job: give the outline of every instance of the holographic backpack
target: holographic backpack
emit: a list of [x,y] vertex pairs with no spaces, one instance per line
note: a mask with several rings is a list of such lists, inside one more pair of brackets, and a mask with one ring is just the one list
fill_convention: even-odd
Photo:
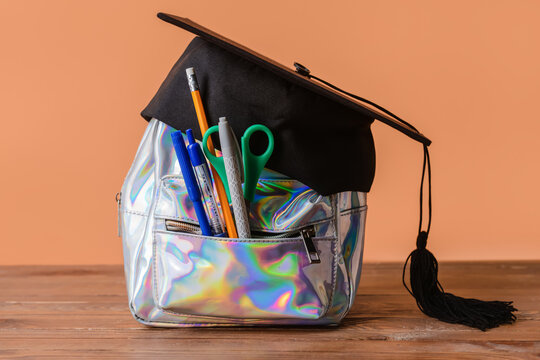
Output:
[[323,197],[302,183],[266,169],[259,180],[249,216],[253,239],[236,239],[201,236],[194,210],[183,181],[170,136],[174,129],[154,118],[150,121],[119,195],[119,230],[123,240],[124,263],[130,311],[138,321],[151,326],[209,326],[295,324],[308,325],[327,325],[338,324],[348,312],[353,304],[361,273],[366,211],[366,193],[347,191]]
[[[423,152],[418,234],[415,248],[404,263],[403,283],[423,313],[446,322],[462,324],[484,330],[515,321],[515,309],[510,301],[484,301],[461,297],[445,292],[438,279],[438,264],[434,255],[426,248],[432,217],[431,168],[428,146],[432,143],[412,125],[379,105],[346,91],[314,75],[303,65],[296,63],[294,71],[188,19],[159,12],[158,18],[196,35],[175,64],[153,98],[141,114],[149,123],[119,197],[119,224],[123,239],[125,271],[130,309],[135,317],[144,324],[159,326],[210,326],[294,324],[309,325],[330,325],[340,323],[353,304],[361,273],[367,196],[375,175],[375,150],[371,127],[374,120],[384,123],[422,144]],[[202,236],[180,170],[170,135],[175,129],[184,131],[191,128],[196,138],[203,138],[196,121],[198,112],[206,112],[212,126],[220,116],[231,116],[233,132],[240,133],[255,124],[265,125],[272,132],[276,145],[268,162],[269,170],[263,171],[256,188],[254,201],[250,201],[249,226],[252,238],[244,239]],[[187,83],[186,69],[197,66],[205,108],[194,106],[192,93]],[[424,224],[423,203],[427,205],[427,220]],[[405,279],[409,262],[409,287]],[[427,194],[424,202],[424,183]],[[261,148],[262,142],[254,141]]]

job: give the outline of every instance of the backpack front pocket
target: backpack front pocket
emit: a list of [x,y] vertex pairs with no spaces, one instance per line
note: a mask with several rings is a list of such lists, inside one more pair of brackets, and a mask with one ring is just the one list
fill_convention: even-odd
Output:
[[310,261],[303,238],[263,239],[237,239],[210,237],[167,231],[157,230],[154,233],[154,293],[156,304],[164,311],[186,316],[198,316],[249,319],[318,319],[324,316],[332,300],[335,278],[335,238],[313,238],[313,244],[321,262]]

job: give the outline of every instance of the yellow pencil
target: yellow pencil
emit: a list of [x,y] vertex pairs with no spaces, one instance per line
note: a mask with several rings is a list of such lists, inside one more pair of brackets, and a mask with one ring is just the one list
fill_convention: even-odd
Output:
[[[211,171],[215,182],[217,192],[223,213],[229,238],[237,238],[238,236],[233,217],[231,212],[222,180],[212,165],[210,164]],[[188,68],[186,71],[191,92],[202,136],[208,129],[208,125],[196,76],[193,68]],[[209,137],[207,145],[210,152],[215,156],[215,149],[211,137]]]

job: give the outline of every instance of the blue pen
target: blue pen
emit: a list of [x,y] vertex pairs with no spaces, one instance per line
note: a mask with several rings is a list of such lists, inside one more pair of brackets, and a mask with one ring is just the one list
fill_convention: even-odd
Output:
[[187,150],[197,178],[201,192],[203,196],[206,213],[209,215],[211,228],[215,236],[225,236],[217,202],[213,191],[212,180],[206,159],[199,144],[195,140],[192,129],[188,129],[186,132],[188,143]]
[[197,183],[193,169],[191,165],[187,149],[181,131],[176,131],[171,134],[173,143],[187,190],[189,196],[193,204],[200,227],[203,235],[212,236],[212,231],[206,215],[204,207],[201,198],[201,193]]

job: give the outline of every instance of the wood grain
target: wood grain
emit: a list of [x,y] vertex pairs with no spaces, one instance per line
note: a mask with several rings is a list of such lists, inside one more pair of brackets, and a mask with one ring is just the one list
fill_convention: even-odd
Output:
[[435,358],[460,359],[525,359],[540,358],[540,262],[483,262],[479,263],[444,263],[440,265],[441,281],[448,291],[461,295],[486,299],[513,300],[519,311],[517,324],[483,332],[458,325],[446,324],[423,315],[400,283],[401,264],[366,264],[355,305],[341,326],[328,328],[292,327],[268,328],[204,328],[160,329],[147,327],[136,322],[128,311],[122,266],[46,266],[0,267],[0,358],[28,358],[62,359],[85,358],[117,359],[122,358],[232,358],[284,359],[319,358],[369,358],[431,359]]

